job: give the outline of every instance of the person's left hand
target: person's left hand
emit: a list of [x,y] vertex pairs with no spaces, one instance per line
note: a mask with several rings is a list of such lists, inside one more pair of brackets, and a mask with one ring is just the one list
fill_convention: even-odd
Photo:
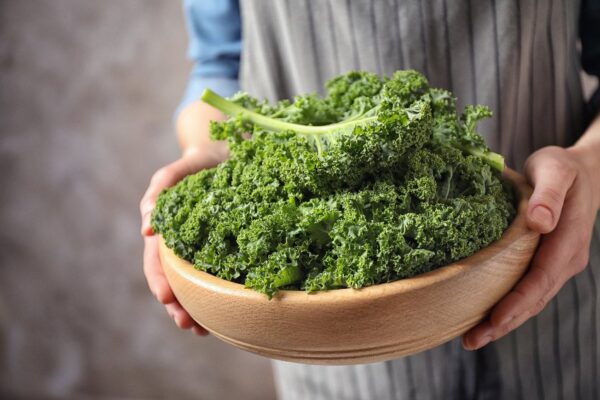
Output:
[[475,350],[502,337],[542,311],[548,303],[568,280],[585,269],[589,259],[589,249],[593,227],[600,204],[600,182],[594,182],[591,171],[586,166],[576,150],[551,146],[540,149],[529,157],[525,165],[525,174],[534,191],[530,199],[527,212],[527,223],[530,228],[542,234],[540,244],[527,273],[513,289],[493,309],[489,317],[463,335],[463,346],[469,350]]

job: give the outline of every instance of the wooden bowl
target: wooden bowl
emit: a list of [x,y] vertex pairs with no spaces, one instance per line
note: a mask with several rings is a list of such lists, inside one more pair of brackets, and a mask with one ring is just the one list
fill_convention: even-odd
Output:
[[514,186],[519,197],[518,213],[514,221],[499,240],[467,258],[416,277],[359,289],[340,289],[308,294],[302,291],[281,291],[271,301],[263,294],[195,269],[190,263],[177,257],[161,240],[160,257],[168,280],[178,300],[196,321],[217,337],[240,348],[271,358],[311,364],[358,364],[392,359],[430,349],[462,334],[482,320],[493,306],[510,290],[526,271],[539,241],[539,236],[526,227],[525,215],[531,190],[522,176],[509,169],[504,175]]

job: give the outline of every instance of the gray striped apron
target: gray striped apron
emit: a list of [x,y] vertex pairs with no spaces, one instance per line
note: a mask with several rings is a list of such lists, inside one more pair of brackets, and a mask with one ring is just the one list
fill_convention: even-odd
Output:
[[[273,100],[290,97],[298,93],[320,91],[326,79],[351,70],[366,70],[389,75],[398,69],[414,68],[425,73],[433,86],[448,88],[458,96],[460,108],[466,103],[484,103],[496,112],[494,118],[483,123],[481,129],[491,147],[505,155],[509,166],[520,170],[528,155],[540,147],[551,145],[568,146],[581,134],[583,102],[579,77],[579,60],[576,46],[580,1],[565,0],[271,0],[241,0],[244,44],[240,76],[242,88],[261,97]],[[591,248],[590,267],[569,281],[543,312],[506,337],[476,352],[466,352],[457,340],[416,355],[387,362],[353,366],[313,366],[274,361],[274,370],[280,399],[600,399],[600,382],[598,348],[600,325],[597,289],[600,282],[600,223],[597,219]]]

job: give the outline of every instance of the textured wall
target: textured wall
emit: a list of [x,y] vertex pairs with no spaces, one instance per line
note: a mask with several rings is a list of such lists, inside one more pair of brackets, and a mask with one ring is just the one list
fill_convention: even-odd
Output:
[[234,349],[212,338],[204,339],[177,330],[160,305],[150,297],[141,269],[141,239],[139,235],[138,201],[153,170],[175,158],[178,153],[171,123],[172,111],[182,92],[189,67],[184,58],[186,39],[179,1],[151,0],[0,0],[0,313],[0,398],[128,398],[267,399],[275,397],[269,363],[264,359]]
[[178,156],[178,152],[171,124],[172,111],[184,87],[188,66],[184,60],[185,38],[179,0],[0,0],[0,398],[205,399],[271,399],[275,395],[268,361],[234,349],[212,338],[202,339],[177,330],[159,304],[149,294],[141,270],[141,244],[137,203],[153,170]]

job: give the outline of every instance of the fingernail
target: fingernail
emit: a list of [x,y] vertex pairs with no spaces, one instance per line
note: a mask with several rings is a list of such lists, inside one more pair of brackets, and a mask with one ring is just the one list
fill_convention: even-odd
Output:
[[552,226],[553,220],[553,216],[551,212],[547,207],[543,206],[536,206],[532,211],[530,217],[532,220],[545,227],[549,227]]

